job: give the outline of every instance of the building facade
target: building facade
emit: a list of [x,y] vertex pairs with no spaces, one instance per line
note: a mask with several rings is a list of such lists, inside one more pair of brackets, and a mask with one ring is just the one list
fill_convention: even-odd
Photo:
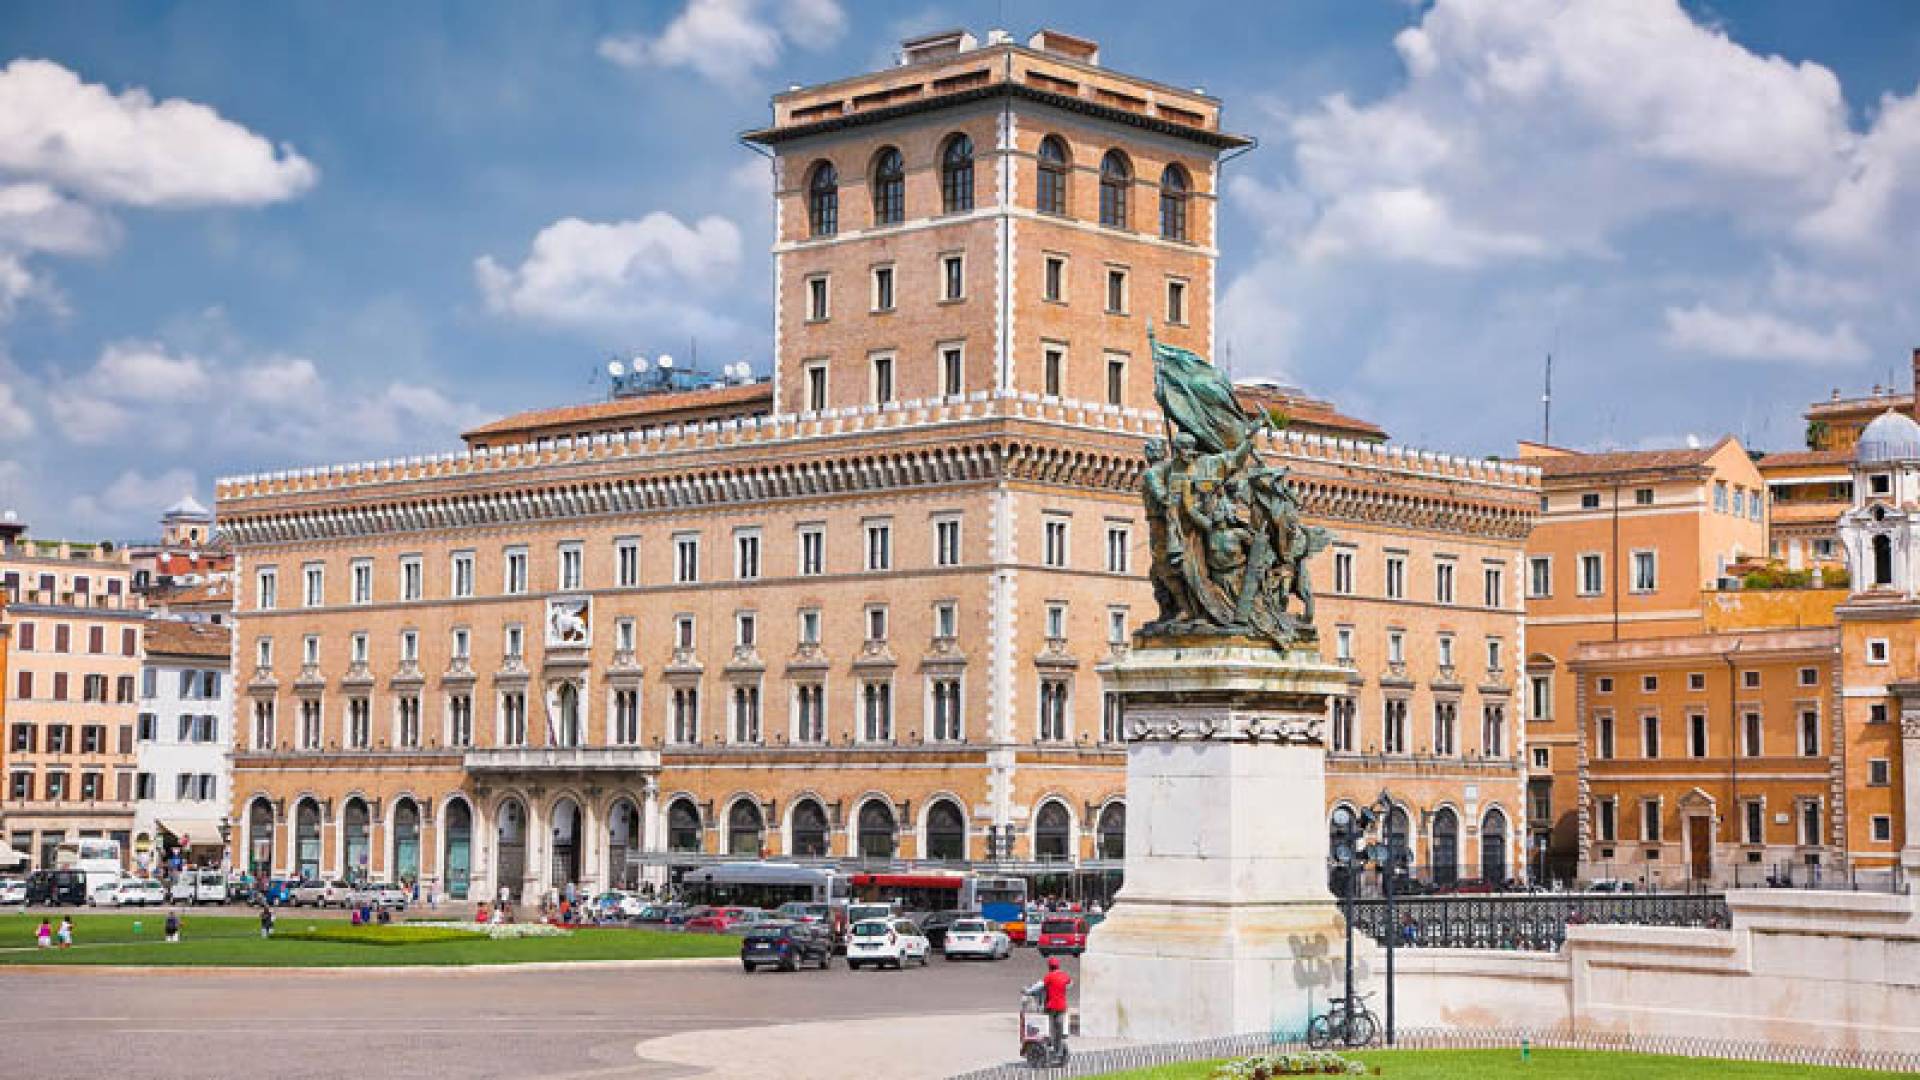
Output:
[[6,597],[5,618],[9,627],[5,757],[0,767],[8,779],[0,813],[9,846],[31,856],[34,868],[52,867],[56,847],[63,841],[95,836],[119,841],[123,858],[130,858],[134,797],[136,693],[142,654],[142,626],[146,617],[132,594],[127,554],[110,546],[29,539],[23,527],[11,522],[0,530],[0,590]]
[[172,863],[220,865],[227,847],[231,801],[231,634],[227,627],[208,622],[155,617],[146,624],[135,742],[134,863],[144,869],[157,869]]
[[[1152,615],[1147,527],[1137,496],[1144,441],[1158,435],[1146,331],[1206,351],[1211,337],[1217,156],[1244,141],[1219,132],[1217,102],[1100,68],[1092,43],[1042,33],[1025,46],[948,36],[908,44],[905,66],[776,97],[774,125],[748,136],[772,149],[777,188],[775,373],[770,383],[535,411],[475,430],[459,454],[229,479],[218,486],[218,513],[237,557],[234,861],[260,872],[415,878],[456,898],[635,880],[669,864],[754,856],[987,863],[1031,870],[1118,866],[1125,836],[1121,719],[1103,698],[1099,673]],[[1268,452],[1291,469],[1306,515],[1338,534],[1313,567],[1325,650],[1351,669],[1354,691],[1333,716],[1330,797],[1365,802],[1391,789],[1417,860],[1468,878],[1519,866],[1524,737],[1513,707],[1522,652],[1518,575],[1539,492],[1534,469],[1425,453],[1300,428],[1273,437]],[[1327,407],[1316,423],[1354,425]]]

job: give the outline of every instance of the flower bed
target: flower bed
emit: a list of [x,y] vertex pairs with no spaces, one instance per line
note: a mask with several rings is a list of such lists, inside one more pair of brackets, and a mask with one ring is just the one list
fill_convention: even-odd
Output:
[[1262,1055],[1220,1063],[1210,1075],[1211,1080],[1267,1080],[1278,1077],[1326,1075],[1366,1075],[1369,1069],[1363,1064],[1326,1051],[1308,1051],[1297,1053]]
[[506,940],[527,938],[564,937],[571,936],[572,931],[554,925],[542,923],[518,923],[486,924],[446,921],[409,922],[408,927],[426,927],[460,931],[469,937],[485,936],[494,940]]
[[380,946],[415,945],[477,940],[484,936],[470,928],[447,925],[357,925],[314,923],[297,929],[275,930],[275,939]]

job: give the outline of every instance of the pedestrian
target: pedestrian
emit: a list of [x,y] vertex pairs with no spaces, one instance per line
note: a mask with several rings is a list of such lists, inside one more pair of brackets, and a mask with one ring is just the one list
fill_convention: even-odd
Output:
[[1041,981],[1028,988],[1026,993],[1041,996],[1043,1008],[1048,1017],[1050,1033],[1050,1041],[1053,1052],[1056,1057],[1064,1045],[1066,1016],[1068,1009],[1068,989],[1072,982],[1071,977],[1063,970],[1058,957],[1048,957],[1048,973]]
[[474,920],[475,923],[484,925],[490,922],[489,906],[484,900],[478,903]]
[[73,941],[73,926],[71,917],[63,917],[57,933],[58,946],[61,950],[71,948]]
[[176,943],[180,940],[181,921],[177,910],[170,910],[164,924],[165,940],[170,943]]
[[44,916],[36,932],[37,946],[43,949],[50,948],[52,944],[53,931],[49,919]]
[[262,902],[259,919],[261,937],[265,939],[270,938],[274,927],[275,916],[271,907]]

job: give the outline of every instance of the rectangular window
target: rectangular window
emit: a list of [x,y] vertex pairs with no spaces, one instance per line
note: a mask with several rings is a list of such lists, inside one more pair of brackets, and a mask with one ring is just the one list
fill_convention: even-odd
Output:
[[1107,529],[1106,568],[1109,573],[1126,574],[1130,572],[1130,527],[1122,525],[1109,525]]
[[261,637],[256,640],[256,652],[255,667],[263,672],[271,671],[273,664],[273,654],[272,639],[268,637]]
[[1658,759],[1660,755],[1660,742],[1661,730],[1659,718],[1655,716],[1644,716],[1641,721],[1642,727],[1642,756],[1647,759]]
[[524,657],[524,642],[525,636],[524,627],[516,624],[505,626],[503,649],[506,659],[512,662],[517,662]]
[[1457,753],[1457,702],[1449,701],[1439,701],[1434,704],[1433,738],[1432,746],[1435,756],[1450,757]]
[[1330,749],[1334,752],[1352,752],[1355,747],[1357,701],[1349,697],[1335,697],[1330,701],[1331,731]]
[[1598,509],[1601,504],[1601,498],[1598,492],[1590,492],[1588,493],[1582,493],[1580,497],[1580,505],[1582,509]]
[[965,299],[965,281],[964,258],[961,254],[946,254],[941,257],[942,300],[950,302]]
[[1390,629],[1387,636],[1387,658],[1390,665],[1400,666],[1405,664],[1405,652],[1404,648],[1405,632],[1399,629]]
[[1454,604],[1455,562],[1443,559],[1435,563],[1435,599],[1438,604]]
[[1385,580],[1384,593],[1387,599],[1403,599],[1405,594],[1406,566],[1405,557],[1400,555],[1388,555],[1385,561]]
[[500,742],[502,746],[513,747],[525,746],[528,740],[526,699],[524,693],[519,691],[510,691],[500,694]]
[[1614,717],[1608,713],[1597,716],[1595,756],[1601,760],[1612,760],[1615,755],[1615,738]]
[[1049,345],[1043,348],[1043,396],[1058,398],[1063,395],[1065,355],[1064,347]]
[[1746,757],[1762,757],[1764,748],[1762,713],[1750,711],[1743,714],[1743,750]]
[[956,344],[942,345],[939,349],[941,368],[941,390],[943,395],[950,398],[963,396],[964,390],[964,353],[963,346]]
[[364,632],[356,632],[350,636],[350,662],[355,665],[367,665],[370,656],[368,635]]
[[1868,786],[1873,787],[1890,787],[1891,779],[1890,760],[1882,758],[1869,759]]
[[1870,703],[1869,708],[1868,724],[1884,724],[1888,722],[1888,706],[1884,703]]
[[447,709],[448,717],[448,744],[453,747],[462,748],[471,747],[473,743],[473,711],[472,696],[464,693],[457,693],[449,696]]
[[1820,716],[1816,709],[1803,709],[1799,715],[1800,753],[1806,757],[1819,757],[1822,752],[1822,742],[1820,732]]
[[1049,302],[1065,302],[1066,266],[1067,261],[1065,256],[1048,254],[1044,257],[1042,299]]
[[1742,808],[1742,842],[1749,845],[1759,845],[1764,843],[1764,803],[1760,800],[1744,800]]
[[470,659],[470,631],[464,627],[453,628],[450,637],[450,653],[453,660],[463,662]]
[[1407,754],[1407,719],[1408,703],[1405,699],[1389,698],[1383,704],[1383,752],[1389,754]]
[[368,559],[355,559],[350,566],[350,599],[353,604],[362,605],[371,603],[373,598],[373,562]]
[[275,610],[277,606],[277,570],[272,567],[263,567],[256,573],[256,610],[268,611]]
[[957,566],[960,561],[960,533],[961,523],[958,518],[942,518],[934,521],[935,557],[935,565],[943,567]]
[[640,583],[639,541],[635,538],[628,537],[615,540],[616,570],[616,586],[626,588],[637,587]]
[[1503,643],[1501,639],[1495,638],[1488,638],[1485,642],[1486,669],[1491,675],[1503,671]]
[[821,613],[816,609],[802,609],[798,614],[799,621],[798,638],[800,645],[818,645],[820,640]]
[[400,657],[402,665],[412,665],[418,662],[418,630],[409,629],[401,631],[400,640]]
[[751,530],[735,530],[735,580],[754,580],[760,578],[760,560],[761,534],[757,529]]
[[1580,558],[1580,593],[1585,596],[1600,595],[1604,590],[1604,578],[1602,557],[1598,554],[1582,554]]
[[524,594],[528,588],[528,553],[525,547],[506,548],[504,559],[503,592],[509,595]]
[[1110,314],[1126,314],[1128,310],[1128,273],[1124,268],[1108,267],[1106,279],[1106,311]]
[[474,580],[475,557],[472,551],[460,551],[452,554],[450,558],[450,595],[455,598],[468,598],[474,596]]
[[1039,708],[1037,731],[1038,740],[1042,742],[1064,742],[1068,740],[1069,716],[1068,704],[1069,686],[1064,679],[1043,679],[1040,685]]
[[957,605],[951,602],[943,602],[934,605],[934,634],[936,638],[950,640],[957,637]]
[[1742,688],[1750,690],[1757,690],[1761,688],[1762,684],[1761,672],[1757,670],[1743,670],[1741,674]]
[[1333,593],[1348,596],[1354,592],[1354,567],[1355,553],[1351,550],[1336,550],[1333,556]]
[[1483,570],[1483,606],[1496,609],[1504,606],[1504,581],[1503,568],[1498,566],[1485,566]]
[[1658,676],[1652,675],[1643,675],[1641,680],[1642,692],[1649,694],[1657,692],[1659,684]]
[[745,649],[751,649],[756,645],[757,633],[757,616],[751,612],[736,613],[736,646]]
[[632,688],[621,688],[613,693],[613,744],[628,746],[637,745],[640,741],[639,718],[639,691]]
[[1643,593],[1656,591],[1657,586],[1656,554],[1652,551],[1634,551],[1632,555],[1632,591]]
[[631,617],[617,619],[615,623],[615,649],[617,653],[624,653],[631,654],[635,650],[637,642],[637,621]]
[[1488,758],[1498,759],[1505,757],[1505,707],[1497,704],[1490,704],[1483,707],[1482,755]]
[[310,634],[304,636],[302,642],[302,665],[309,667],[317,666],[319,662],[320,636]]
[[807,317],[809,321],[823,321],[830,318],[830,278],[826,275],[816,275],[806,279],[806,284],[808,300]]
[[737,744],[758,744],[761,740],[760,688],[756,685],[738,685],[732,689],[732,741]]
[[1635,490],[1634,497],[1635,504],[1639,506],[1650,506],[1654,504],[1654,490],[1651,488],[1639,488]]
[[1641,830],[1640,841],[1647,843],[1656,843],[1661,841],[1661,824],[1659,804],[1657,800],[1647,799],[1641,802]]
[[364,697],[349,698],[347,720],[347,744],[352,749],[367,749],[370,745],[371,729],[370,718],[370,701]]
[[894,377],[894,357],[890,354],[875,354],[870,357],[872,404],[883,405],[893,402],[895,396]]
[[675,648],[681,650],[691,650],[695,648],[696,640],[696,621],[692,615],[680,615],[675,618]]
[[1799,801],[1798,807],[1799,827],[1799,843],[1803,846],[1811,847],[1820,845],[1822,841],[1821,815],[1821,805],[1817,800],[1807,799]]
[[1122,607],[1110,607],[1108,611],[1108,632],[1107,639],[1110,645],[1124,645],[1127,640],[1127,609]]
[[1698,692],[1706,690],[1704,673],[1695,673],[1689,673],[1687,678],[1688,684],[1688,690],[1692,692]]
[[872,268],[871,310],[876,313],[891,312],[895,306],[894,268],[889,265]]
[[1696,713],[1688,715],[1689,749],[1690,756],[1697,759],[1709,756],[1709,740],[1707,720],[1704,715]]
[[799,564],[798,571],[801,576],[818,576],[824,573],[824,528],[820,526],[802,526],[799,530]]
[[865,526],[866,548],[866,569],[871,572],[887,571],[891,569],[891,528],[889,522],[868,522]]
[[1185,325],[1187,321],[1187,282],[1179,279],[1168,279],[1167,287],[1166,321],[1172,325]]
[[1045,636],[1056,641],[1064,641],[1067,635],[1067,605],[1055,603],[1047,605],[1045,612]]
[[317,563],[308,563],[303,568],[303,607],[316,608],[324,605],[324,565]]
[[825,728],[824,687],[818,684],[800,684],[795,687],[794,710],[794,742],[805,744],[817,744],[825,742]]
[[674,537],[675,551],[675,584],[690,584],[699,582],[699,536],[695,534],[681,534]]
[[1552,562],[1550,557],[1536,556],[1528,559],[1528,597],[1534,599],[1551,597]]
[[891,682],[878,681],[865,683],[862,688],[861,700],[862,710],[862,736],[864,741],[872,743],[889,742],[893,739]]
[[1600,841],[1607,843],[1617,842],[1618,837],[1618,820],[1617,801],[1612,798],[1599,799],[1598,831]]
[[878,644],[886,641],[888,634],[888,615],[886,607],[877,605],[866,608],[866,641],[870,644]]
[[557,588],[562,591],[577,591],[583,587],[583,549],[580,543],[571,542],[559,545],[557,549],[558,565]]
[[819,412],[828,408],[827,379],[827,368],[825,363],[809,363],[805,368],[806,386],[806,409],[810,412]]
[[932,739],[936,742],[963,742],[961,683],[958,679],[942,678],[931,680],[929,687],[932,710]]
[[1068,563],[1068,520],[1062,517],[1050,517],[1044,521],[1044,537],[1043,560],[1045,566],[1053,568],[1064,568]]
[[1814,667],[1803,667],[1798,670],[1798,684],[1802,687],[1814,687],[1818,685],[1819,679],[1818,669]]
[[1875,815],[1871,819],[1872,838],[1874,842],[1889,843],[1892,839],[1892,820],[1890,816],[1882,815]]
[[1125,394],[1127,359],[1124,355],[1109,353],[1106,357],[1106,403],[1110,405],[1123,405],[1125,400]]
[[1872,664],[1881,665],[1889,663],[1889,645],[1887,639],[1877,638],[1867,640],[1867,662]]
[[423,565],[420,556],[402,556],[400,563],[401,585],[400,592],[402,601],[417,601],[423,597]]

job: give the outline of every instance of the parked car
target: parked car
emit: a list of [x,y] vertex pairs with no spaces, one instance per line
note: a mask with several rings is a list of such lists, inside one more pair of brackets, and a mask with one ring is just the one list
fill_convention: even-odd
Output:
[[784,971],[794,971],[811,961],[824,970],[831,966],[834,949],[831,934],[820,924],[808,922],[766,922],[754,927],[745,934],[742,943],[741,960],[743,968],[750,972],[763,965],[776,967]]
[[27,882],[23,879],[0,879],[0,906],[9,905],[25,905],[27,901]]
[[27,880],[27,904],[39,906],[84,905],[87,901],[87,885],[85,875],[79,871],[67,870],[40,870],[31,874]]
[[685,930],[690,921],[709,915],[715,909],[702,905],[679,905],[679,909],[669,913],[665,921],[667,928]]
[[169,899],[175,903],[197,904],[204,903],[225,903],[228,899],[226,876],[218,870],[184,870],[176,877],[169,891]]
[[689,932],[718,933],[728,931],[737,924],[753,918],[747,913],[758,909],[728,906],[710,908],[688,918],[683,926]]
[[621,890],[609,890],[594,898],[592,905],[593,910],[601,913],[601,917],[607,919],[629,920],[637,918],[647,906],[637,895]]
[[644,905],[634,920],[639,923],[653,925],[667,925],[685,909],[685,905],[677,903],[656,903]]
[[296,878],[271,878],[263,889],[258,890],[258,899],[270,906],[284,906],[293,904],[293,893],[300,883]]
[[917,925],[907,918],[863,920],[854,924],[847,947],[848,967],[856,969],[869,964],[902,968],[910,961],[917,960],[923,967],[929,962],[930,946]]
[[120,901],[122,905],[135,904],[142,906],[164,906],[168,900],[168,891],[165,883],[157,879],[139,879],[122,886]]
[[328,880],[308,879],[300,882],[293,890],[291,904],[295,906],[311,906],[316,907],[347,906],[353,887],[345,880]]
[[1591,893],[1630,893],[1635,891],[1635,883],[1611,878],[1595,879],[1587,885],[1584,891]]
[[[103,907],[116,907],[128,902],[122,898],[122,890],[131,883],[132,879],[119,879],[101,882],[94,887],[87,900],[88,905]],[[138,897],[132,897],[134,902],[138,903]]]
[[365,882],[349,894],[348,906],[356,908],[370,907],[376,910],[404,911],[411,897],[407,890],[395,884],[386,882]]
[[819,923],[831,923],[832,908],[831,904],[794,901],[780,905],[772,914],[783,920]]
[[966,958],[1003,959],[1011,955],[1012,944],[1008,935],[986,920],[976,917],[955,919],[945,930],[943,953],[948,961]]
[[945,937],[951,924],[957,920],[973,917],[975,913],[964,911],[934,911],[921,916],[917,922],[923,933],[928,939],[931,949],[942,950]]
[[1088,926],[1085,920],[1077,916],[1060,917],[1056,916],[1043,920],[1038,941],[1038,949],[1041,955],[1048,956],[1063,954],[1080,955],[1085,951]]

